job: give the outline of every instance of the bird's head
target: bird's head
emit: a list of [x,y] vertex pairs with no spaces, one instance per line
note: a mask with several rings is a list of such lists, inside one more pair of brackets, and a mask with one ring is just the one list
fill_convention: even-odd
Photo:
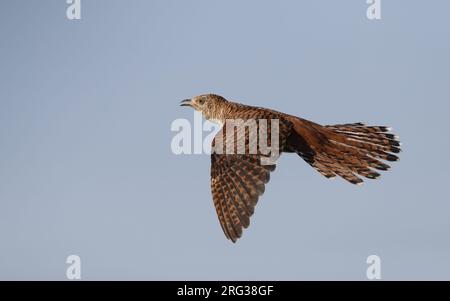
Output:
[[181,101],[180,106],[188,106],[193,108],[197,111],[201,112],[206,119],[217,122],[221,122],[224,118],[223,110],[224,106],[227,102],[227,100],[219,95],[211,94],[203,94],[205,95],[200,95],[192,98]]

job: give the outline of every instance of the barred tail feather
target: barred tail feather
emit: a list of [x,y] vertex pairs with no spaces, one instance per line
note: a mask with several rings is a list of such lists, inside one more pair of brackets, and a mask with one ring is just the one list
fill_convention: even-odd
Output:
[[393,162],[400,159],[396,154],[401,152],[399,137],[389,132],[392,130],[385,126],[368,126],[362,123],[341,124],[322,126],[306,120],[298,118],[294,122],[294,129],[295,133],[291,140],[291,147],[310,165],[327,178],[331,178],[337,175],[351,183],[360,185],[363,181],[361,177],[372,179],[377,179],[380,175],[377,170],[386,171],[391,167],[381,160]]
[[[325,126],[324,134],[328,141],[325,145],[324,149],[327,156],[333,158],[338,164],[342,168],[346,169],[356,176],[357,175],[372,179],[378,178],[380,174],[374,170],[387,170],[391,167],[379,159],[392,162],[400,159],[396,154],[401,152],[399,137],[389,132],[391,128],[383,126],[367,126],[362,123],[355,123],[353,124],[333,125]],[[346,176],[344,179],[356,184],[360,183],[353,178]]]

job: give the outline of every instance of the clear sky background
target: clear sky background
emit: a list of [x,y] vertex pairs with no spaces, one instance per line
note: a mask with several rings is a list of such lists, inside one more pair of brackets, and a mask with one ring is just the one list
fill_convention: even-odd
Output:
[[[66,279],[66,257],[72,254],[81,256],[83,280],[366,280],[366,258],[373,253],[381,257],[382,279],[450,279],[450,199],[448,195],[450,131],[450,1],[382,0],[382,21],[369,21],[366,16],[367,1],[286,1],[167,1],[82,0],[81,20],[68,21],[65,0],[37,1],[0,1],[0,280]],[[357,187],[340,180],[328,181],[295,155],[283,155],[242,239],[233,245],[223,235],[212,203],[209,182],[210,158],[206,155],[174,155],[170,149],[172,121],[178,118],[194,119],[192,111],[178,106],[179,100],[210,91],[252,105],[265,106],[326,124],[361,121],[392,126],[403,142],[401,161],[376,181]]]

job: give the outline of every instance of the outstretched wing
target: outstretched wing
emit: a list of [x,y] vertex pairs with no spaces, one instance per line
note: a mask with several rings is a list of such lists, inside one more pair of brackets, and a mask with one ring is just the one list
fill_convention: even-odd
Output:
[[[227,238],[234,242],[241,237],[244,228],[248,227],[259,197],[265,192],[265,184],[270,180],[270,172],[275,169],[276,149],[268,153],[261,148],[262,142],[266,141],[268,148],[275,146],[272,139],[277,139],[279,150],[283,149],[290,132],[291,124],[285,120],[271,119],[277,117],[269,114],[266,116],[267,126],[260,132],[261,123],[257,122],[256,129],[229,128],[229,120],[225,123],[221,130],[217,133],[212,143],[211,166],[211,188],[214,205],[222,228]],[[278,120],[278,130],[272,129],[272,120]],[[245,153],[239,152],[240,145],[244,147]],[[270,157],[275,158],[275,160],[266,160]],[[258,144],[254,148],[254,143]]]

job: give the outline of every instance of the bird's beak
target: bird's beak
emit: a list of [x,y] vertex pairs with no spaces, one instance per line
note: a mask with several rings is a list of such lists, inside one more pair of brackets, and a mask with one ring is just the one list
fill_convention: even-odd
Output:
[[180,106],[188,106],[192,107],[192,103],[191,99],[185,99],[184,101],[183,99],[180,103]]

